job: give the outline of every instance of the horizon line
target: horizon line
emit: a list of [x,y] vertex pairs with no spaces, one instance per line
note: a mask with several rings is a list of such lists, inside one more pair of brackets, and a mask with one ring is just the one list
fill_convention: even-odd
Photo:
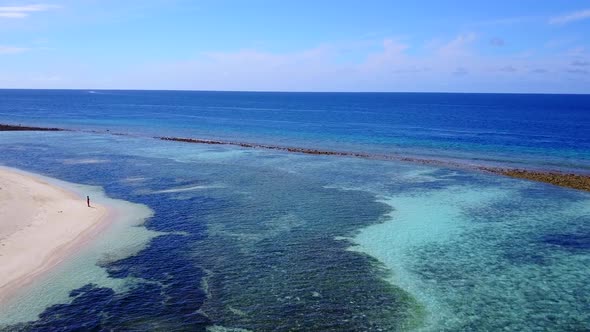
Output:
[[226,93],[230,92],[239,93],[283,93],[306,94],[391,94],[499,94],[522,95],[578,95],[585,96],[590,95],[590,93],[570,93],[548,92],[473,92],[459,91],[455,92],[445,91],[292,91],[270,90],[218,90],[164,89],[141,89],[101,88],[96,89],[88,88],[0,88],[0,91],[13,90],[42,91],[130,91],[163,92],[215,92]]

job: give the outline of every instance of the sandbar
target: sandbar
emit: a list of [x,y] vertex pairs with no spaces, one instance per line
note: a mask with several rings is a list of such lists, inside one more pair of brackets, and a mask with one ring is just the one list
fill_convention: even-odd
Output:
[[7,300],[22,287],[30,283],[45,272],[56,266],[74,252],[78,247],[86,242],[110,220],[112,212],[105,206],[91,203],[91,208],[87,206],[85,198],[34,175],[7,168],[0,167],[0,304]]

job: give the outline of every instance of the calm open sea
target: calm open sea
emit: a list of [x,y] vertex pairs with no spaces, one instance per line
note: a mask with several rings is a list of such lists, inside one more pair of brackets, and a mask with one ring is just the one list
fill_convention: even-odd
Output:
[[457,159],[488,163],[500,163],[548,168],[579,168],[590,171],[590,95],[463,94],[419,93],[287,93],[231,92],[32,90],[0,90],[0,121],[4,122],[55,126],[79,129],[105,130],[146,135],[195,137],[303,147],[408,155],[440,159]]
[[[300,154],[225,146],[192,144],[155,140],[151,136],[177,136],[371,153],[398,154],[462,162],[590,171],[590,95],[298,93],[0,90],[0,123],[65,127],[89,131],[59,132],[0,132],[0,164],[76,183],[101,187],[108,196],[146,205],[155,213],[141,226],[120,226],[117,237],[106,231],[99,243],[128,242],[131,247],[114,252],[106,246],[85,250],[26,291],[10,305],[0,309],[0,331],[150,330],[189,331],[430,331],[489,330],[524,331],[590,329],[590,286],[586,269],[590,264],[590,193],[463,170],[390,161]],[[119,136],[88,132],[105,131],[134,134]]]

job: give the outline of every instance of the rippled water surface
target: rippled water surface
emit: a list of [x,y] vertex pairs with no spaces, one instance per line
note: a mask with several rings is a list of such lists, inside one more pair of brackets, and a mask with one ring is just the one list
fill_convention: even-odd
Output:
[[[192,331],[436,331],[483,330],[532,331],[545,330],[590,331],[590,289],[586,270],[590,263],[590,194],[579,191],[454,169],[346,157],[305,155],[225,146],[188,144],[155,140],[151,136],[177,136],[368,153],[403,155],[475,163],[590,171],[590,97],[581,95],[251,93],[228,92],[0,90],[0,122],[81,129],[87,132],[0,132],[0,164],[79,184],[94,197],[102,189],[110,197],[140,204],[147,217],[143,223],[120,223],[104,233],[90,246],[24,291],[7,307],[0,308],[0,331],[147,330]],[[88,131],[131,134],[131,136],[99,135]]]
[[0,122],[4,122],[139,134],[147,136],[181,136],[311,148],[378,153],[411,155],[426,158],[461,160],[476,163],[497,163],[520,166],[585,170],[590,172],[590,95],[465,94],[423,93],[285,93],[239,92],[150,91],[20,90],[0,90]]
[[[102,278],[87,278],[87,284],[70,288],[69,299],[49,298],[47,307],[37,310],[27,297],[17,304],[38,318],[0,323],[5,331],[50,331],[59,326],[65,331],[90,330],[190,330],[312,331],[503,330],[590,330],[590,287],[587,282],[587,267],[590,262],[590,194],[542,184],[456,170],[390,162],[328,156],[315,156],[161,141],[152,139],[73,133],[2,132],[0,142],[0,163],[75,183],[102,187],[108,196],[148,206],[155,213],[133,232],[127,232],[128,240],[149,232],[148,240],[135,249],[112,256],[107,251],[95,259]],[[55,272],[43,281],[47,288],[67,286],[71,274]]]

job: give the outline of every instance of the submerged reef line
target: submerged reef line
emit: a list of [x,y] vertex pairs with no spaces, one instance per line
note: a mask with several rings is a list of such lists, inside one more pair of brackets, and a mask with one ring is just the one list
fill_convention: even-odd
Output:
[[14,125],[4,124],[0,124],[0,131],[69,131],[68,129],[56,128],[38,127],[30,126]]
[[[576,173],[567,173],[555,170],[537,170],[518,168],[491,167],[478,165],[472,165],[459,162],[409,157],[392,154],[377,154],[360,152],[327,150],[299,147],[294,147],[243,142],[167,136],[152,136],[148,138],[185,143],[217,145],[224,145],[255,149],[262,149],[302,154],[332,156],[351,157],[378,160],[386,160],[436,166],[457,168],[490,173],[498,175],[547,183],[558,186],[590,192],[590,174]],[[101,131],[95,130],[80,130],[60,128],[35,127],[5,124],[0,124],[0,131],[72,131],[121,136],[143,137],[139,135],[135,135],[124,133],[111,132],[110,130]]]
[[487,172],[510,177],[547,183],[558,186],[587,191],[590,191],[590,175],[571,173],[566,173],[558,171],[540,171],[517,168],[509,168],[476,166],[455,162],[390,155],[340,151],[311,149],[310,148],[292,147],[238,142],[174,137],[153,137],[161,140],[200,144],[223,145],[237,146],[247,148],[254,148],[315,155],[342,156],[381,160],[389,160],[447,167],[452,167]]
[[158,137],[157,135],[156,139],[189,143],[219,145],[226,145],[237,146],[247,148],[253,148],[282,151],[296,153],[310,154],[315,155],[323,155],[346,156],[365,158],[377,158],[378,155],[373,155],[365,153],[339,151],[323,150],[314,149],[297,147],[293,147],[270,145],[241,142],[224,141],[200,139],[172,137]]
[[524,179],[547,183],[559,186],[582,190],[590,191],[590,176],[586,175],[571,173],[565,173],[553,171],[537,171],[522,169],[492,168],[487,167],[479,167],[480,170],[515,178]]

